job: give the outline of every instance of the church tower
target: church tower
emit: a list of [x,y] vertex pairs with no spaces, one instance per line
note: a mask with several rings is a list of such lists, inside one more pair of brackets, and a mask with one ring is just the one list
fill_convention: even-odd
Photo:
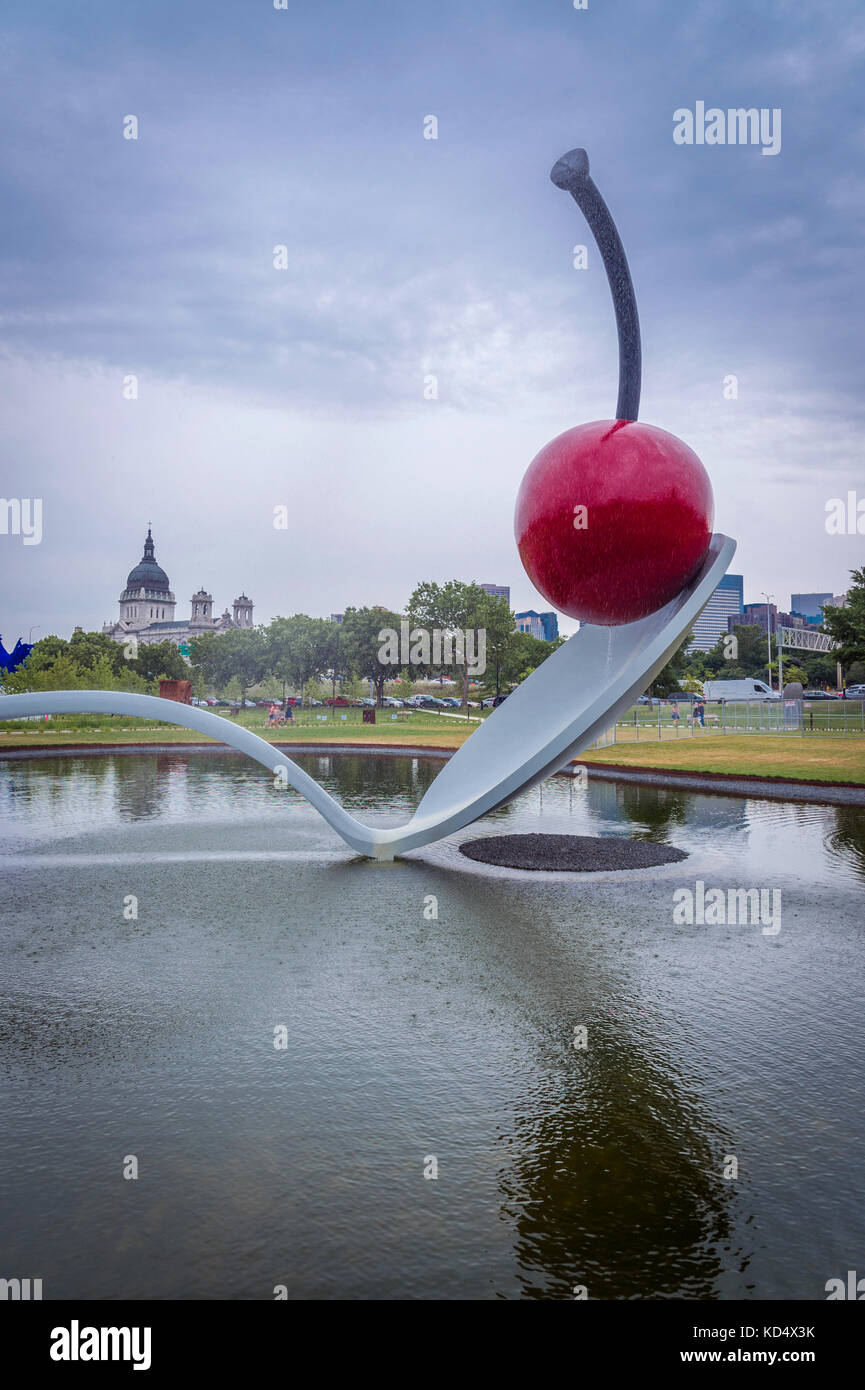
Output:
[[120,597],[120,623],[128,624],[133,629],[145,627],[157,622],[170,622],[174,620],[176,600],[170,589],[168,577],[156,561],[151,530],[149,526],[141,560],[128,575],[125,587]]
[[208,593],[202,588],[191,596],[191,626],[204,625],[210,626],[212,622],[212,614],[213,600],[212,595]]
[[233,619],[236,626],[240,628],[251,628],[253,625],[253,603],[244,593],[233,601]]

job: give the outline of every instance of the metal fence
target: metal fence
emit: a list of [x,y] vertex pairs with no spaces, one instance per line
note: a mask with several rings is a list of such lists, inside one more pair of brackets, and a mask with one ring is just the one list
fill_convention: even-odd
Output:
[[701,718],[690,701],[653,700],[651,704],[634,704],[593,746],[602,747],[617,742],[635,742],[733,734],[823,735],[827,737],[865,734],[865,700],[790,701],[780,700],[707,701]]

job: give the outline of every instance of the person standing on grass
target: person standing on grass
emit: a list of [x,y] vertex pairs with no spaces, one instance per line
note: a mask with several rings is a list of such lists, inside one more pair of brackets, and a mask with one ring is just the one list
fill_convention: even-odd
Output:
[[675,729],[678,730],[678,726],[680,717],[678,703],[675,699],[670,701],[671,718]]
[[705,702],[702,695],[698,695],[694,703],[694,720],[699,722],[700,726],[705,728]]

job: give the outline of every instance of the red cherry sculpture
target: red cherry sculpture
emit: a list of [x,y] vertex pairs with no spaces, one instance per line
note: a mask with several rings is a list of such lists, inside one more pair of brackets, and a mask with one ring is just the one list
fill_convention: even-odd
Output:
[[642,619],[675,598],[697,574],[705,561],[712,533],[714,507],[710,480],[697,455],[678,438],[659,428],[638,422],[641,370],[639,321],[627,260],[612,218],[590,175],[586,152],[574,149],[556,163],[551,180],[572,193],[598,242],[611,288],[618,327],[620,368],[617,419],[587,423],[564,432],[539,451],[523,479],[516,505],[515,534],[521,560],[532,583],[557,610],[588,623],[614,626]]
[[515,532],[521,560],[532,583],[557,610],[588,623],[613,626],[641,619],[676,597],[702,567],[712,534],[713,502],[710,480],[697,455],[682,441],[662,429],[639,422],[610,420],[589,423],[567,430],[541,449],[523,479],[516,506]]

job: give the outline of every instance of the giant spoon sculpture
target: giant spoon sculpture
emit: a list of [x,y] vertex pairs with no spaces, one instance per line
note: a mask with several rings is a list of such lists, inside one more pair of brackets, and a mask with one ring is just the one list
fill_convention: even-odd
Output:
[[91,712],[144,717],[191,728],[228,744],[277,773],[307,799],[352,849],[383,861],[451,834],[561,769],[617,719],[665,665],[703,609],[734,556],[735,542],[711,533],[713,506],[710,482],[697,456],[671,433],[638,423],[641,362],[639,323],[629,268],[614,222],[591,177],[585,150],[572,150],[554,165],[551,181],[572,194],[597,240],[612,292],[619,339],[619,395],[615,420],[590,423],[565,432],[543,449],[526,473],[516,504],[515,533],[521,557],[532,582],[556,608],[583,621],[579,631],[540,666],[475,731],[439,772],[408,823],[396,828],[370,827],[351,815],[295,763],[252,732],[200,708],[145,695],[83,690],[0,696],[0,720],[30,715]]

